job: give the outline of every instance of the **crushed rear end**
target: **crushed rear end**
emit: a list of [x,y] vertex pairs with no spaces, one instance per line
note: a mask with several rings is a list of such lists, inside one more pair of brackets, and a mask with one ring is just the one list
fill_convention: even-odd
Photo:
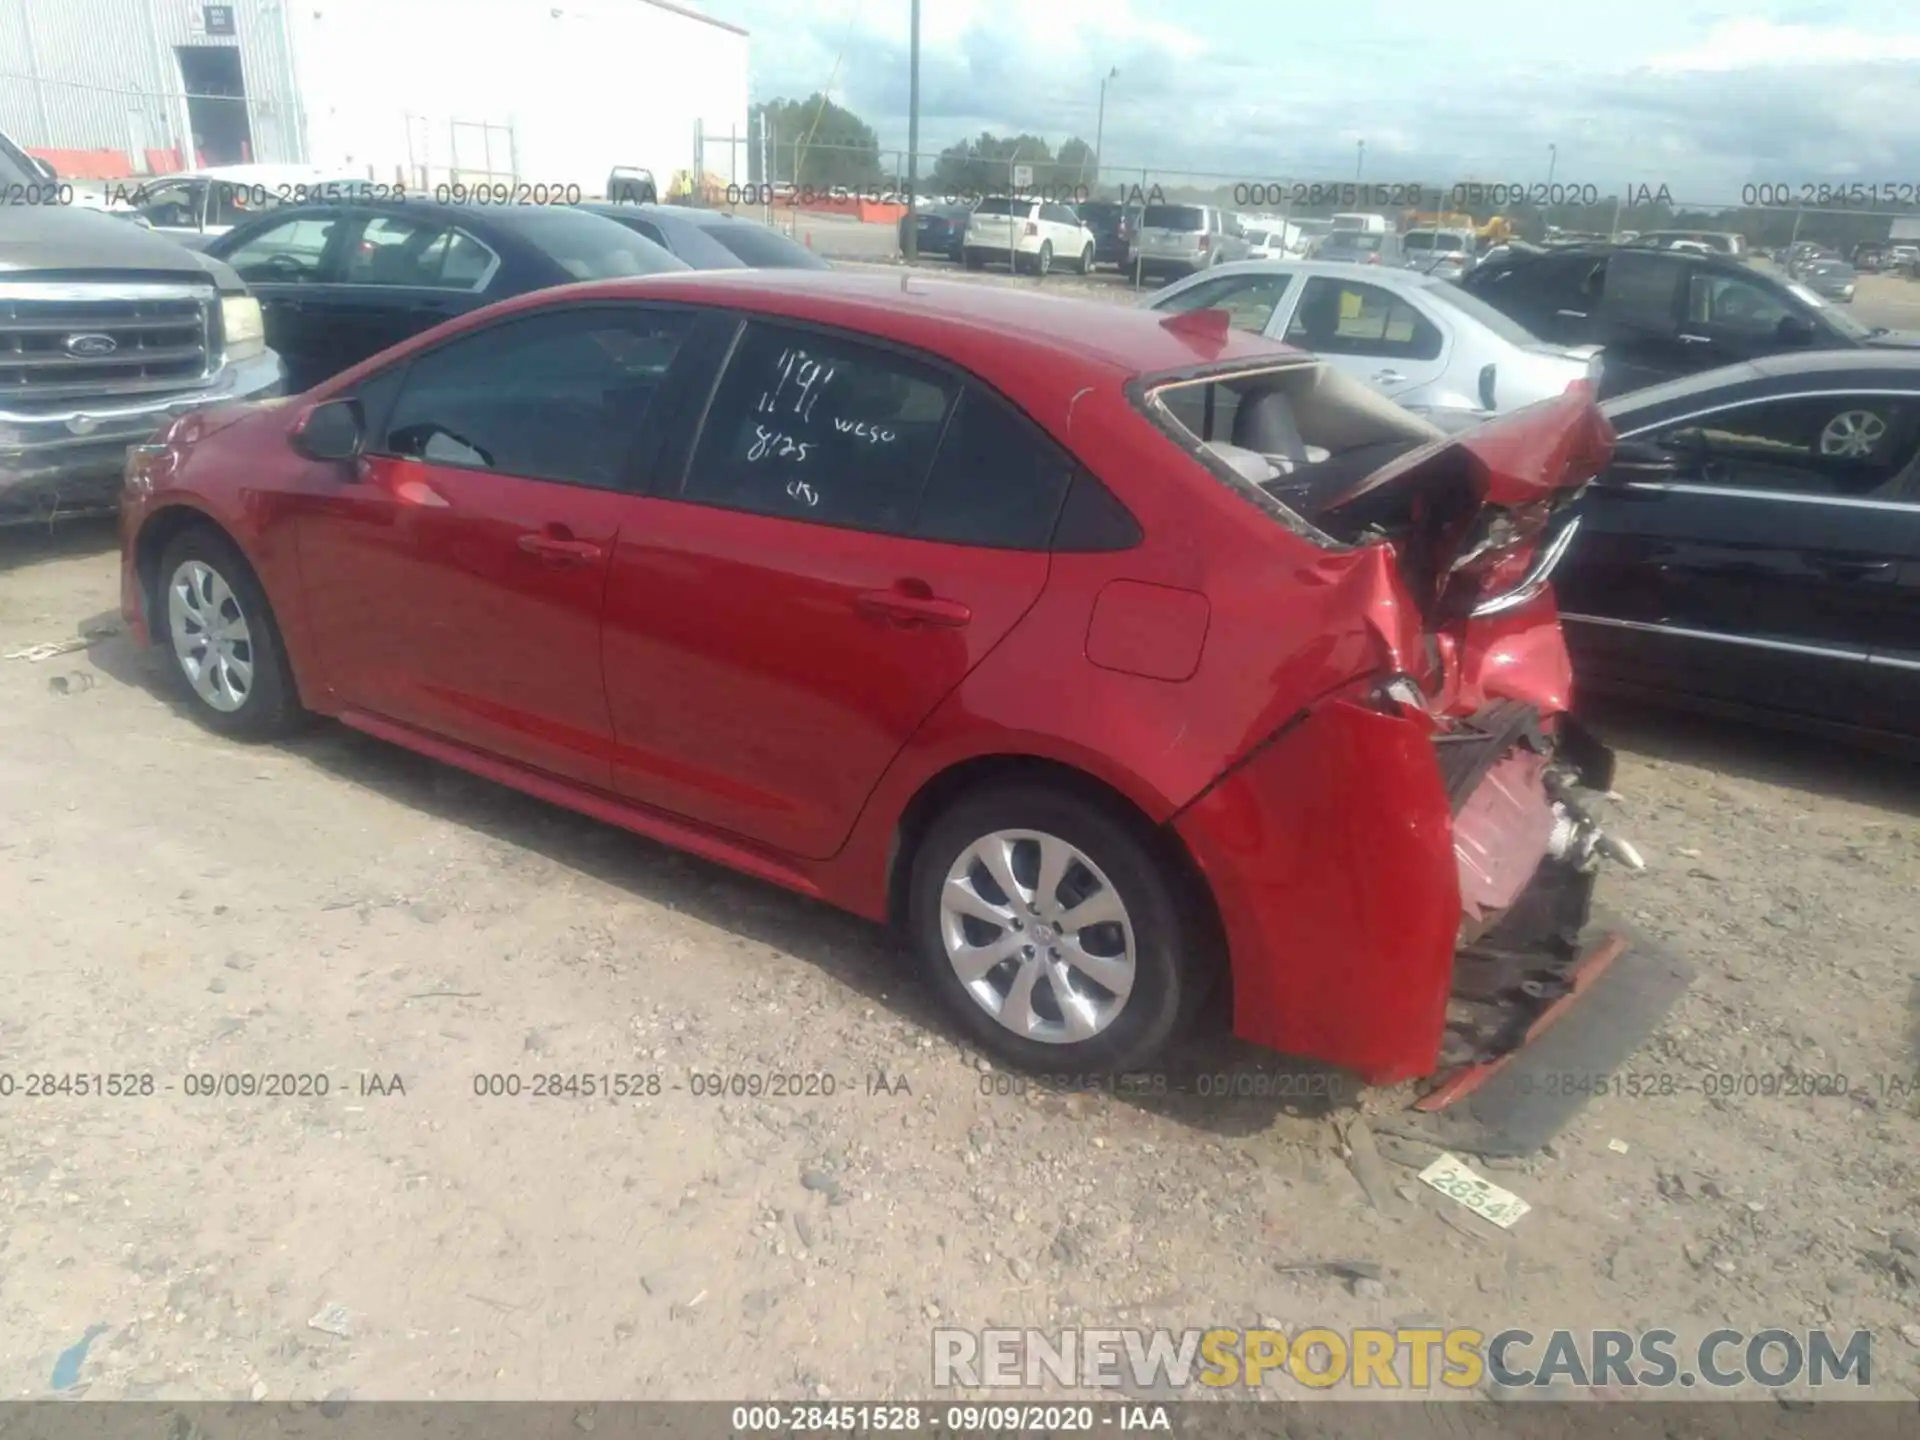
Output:
[[[1430,1108],[1461,1100],[1545,1034],[1625,948],[1619,937],[1594,936],[1589,922],[1595,877],[1603,862],[1641,865],[1637,854],[1599,825],[1593,800],[1612,788],[1612,754],[1570,717],[1572,675],[1548,582],[1576,531],[1567,505],[1608,462],[1614,436],[1585,386],[1451,439],[1322,369],[1308,385],[1276,368],[1274,386],[1293,386],[1282,424],[1242,410],[1265,404],[1258,384],[1243,386],[1234,403],[1230,444],[1209,439],[1217,401],[1175,423],[1197,459],[1278,507],[1276,517],[1325,548],[1307,573],[1350,599],[1338,611],[1369,634],[1371,666],[1293,715],[1176,817],[1174,824],[1215,889],[1232,954],[1235,1030],[1242,1039],[1349,1068],[1376,1085],[1431,1077]],[[1354,436],[1357,416],[1403,442],[1362,444],[1353,454],[1398,454],[1361,472],[1312,443],[1316,430]],[[1161,406],[1160,421],[1175,422],[1179,402]]]

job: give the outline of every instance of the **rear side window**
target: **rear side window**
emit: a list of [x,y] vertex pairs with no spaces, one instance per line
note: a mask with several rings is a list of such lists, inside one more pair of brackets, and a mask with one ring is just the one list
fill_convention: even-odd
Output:
[[1315,277],[1309,281],[1287,330],[1286,340],[1316,352],[1426,360],[1439,357],[1445,340],[1436,326],[1413,305],[1387,289],[1362,282]]
[[1045,550],[1073,474],[1073,462],[1039,429],[998,398],[977,388],[966,390],[938,451],[913,533],[923,539],[990,547]]
[[853,340],[780,325],[749,323],[720,382],[681,490],[686,500],[824,524],[906,533],[910,527],[959,386],[940,371],[914,359]]
[[1177,231],[1202,231],[1206,229],[1206,212],[1202,207],[1188,206],[1149,205],[1144,208],[1141,223],[1144,228],[1154,228]]
[[1605,310],[1610,318],[1645,328],[1666,329],[1673,325],[1682,265],[1667,257],[1623,250],[1608,259],[1604,276]]

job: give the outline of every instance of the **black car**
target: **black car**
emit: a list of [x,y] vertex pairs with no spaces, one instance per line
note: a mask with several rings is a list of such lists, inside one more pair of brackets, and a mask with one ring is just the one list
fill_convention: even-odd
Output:
[[1868,326],[1806,287],[1776,278],[1737,260],[1675,251],[1589,246],[1534,255],[1512,255],[1480,265],[1463,280],[1462,286],[1551,344],[1599,344],[1605,347],[1599,393],[1603,399],[1724,365],[1775,354],[1834,348],[1893,351],[1920,347],[1920,334]]
[[1129,263],[1132,241],[1140,223],[1143,207],[1112,201],[1085,201],[1074,206],[1082,221],[1093,233],[1095,238],[1095,263],[1124,266]]
[[946,201],[919,206],[898,222],[898,241],[902,254],[906,254],[909,226],[915,229],[918,255],[945,258],[959,263],[963,258],[965,228],[973,204],[963,201]]
[[591,202],[574,207],[619,224],[668,251],[692,269],[775,268],[828,269],[828,263],[809,249],[757,220],[688,206],[644,205]]
[[1920,355],[1859,349],[1766,357],[1639,392],[1604,405],[1619,437],[1613,463],[1573,508],[1579,526],[1553,579],[1580,692],[1618,692],[1698,709],[1871,738],[1920,739]]
[[214,240],[204,252],[231,265],[261,301],[268,343],[285,361],[290,389],[301,392],[360,361],[447,319],[518,294],[577,281],[683,270],[689,266],[637,233],[574,207],[529,205],[455,205],[413,200],[355,201],[278,207]]

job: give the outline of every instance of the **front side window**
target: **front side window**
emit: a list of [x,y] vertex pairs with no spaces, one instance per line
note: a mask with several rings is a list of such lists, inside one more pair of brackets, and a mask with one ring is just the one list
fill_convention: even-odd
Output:
[[1285,297],[1294,277],[1288,274],[1251,274],[1215,277],[1180,291],[1155,305],[1155,309],[1178,312],[1215,308],[1227,310],[1233,328],[1257,334],[1264,334],[1281,300]]
[[1744,335],[1767,336],[1776,332],[1781,321],[1794,313],[1781,299],[1760,285],[1739,277],[1712,273],[1696,273],[1690,279],[1688,293],[1688,318],[1690,323],[1708,326]]
[[934,367],[854,340],[756,321],[742,335],[713,400],[681,492],[687,500],[782,517],[869,530],[908,532],[958,386]]
[[380,453],[452,467],[480,469],[608,489],[622,489],[633,447],[657,391],[692,321],[688,313],[622,307],[550,312],[490,327],[420,356],[409,365],[402,388],[372,449]]
[[268,227],[234,249],[225,259],[245,281],[258,284],[318,284],[328,279],[323,263],[329,243],[342,218],[336,215],[325,215],[291,219]]
[[206,192],[206,183],[199,181],[178,181],[147,188],[137,210],[155,228],[201,230]]
[[1655,433],[1653,440],[1663,448],[1693,458],[1688,478],[1704,484],[1815,496],[1894,499],[1920,502],[1920,488],[1915,488],[1916,461],[1920,456],[1920,395],[1829,395],[1758,402],[1680,421]]
[[1361,282],[1315,277],[1309,281],[1285,335],[1288,341],[1315,352],[1429,360],[1439,357],[1445,340],[1438,328],[1412,304],[1384,288]]

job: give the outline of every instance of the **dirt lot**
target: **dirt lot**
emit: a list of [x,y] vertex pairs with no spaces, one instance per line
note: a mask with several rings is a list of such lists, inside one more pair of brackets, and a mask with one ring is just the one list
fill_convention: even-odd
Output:
[[[1623,752],[1617,824],[1649,857],[1645,876],[1609,875],[1602,899],[1700,966],[1700,979],[1635,1065],[1681,1093],[1598,1099],[1546,1155],[1488,1171],[1536,1207],[1509,1233],[1480,1223],[1394,1165],[1382,1208],[1371,1206],[1341,1152],[1334,1115],[1311,1103],[1023,1094],[963,1047],[871,929],[815,906],[330,726],[279,749],[213,739],[170,702],[157,660],[111,634],[82,653],[0,661],[0,1071],[16,1078],[0,1112],[0,1380],[13,1395],[46,1395],[63,1350],[93,1336],[76,1380],[88,1398],[679,1398],[926,1395],[934,1325],[1457,1325],[1873,1328],[1877,1388],[1920,1396],[1920,770],[1860,753],[1628,711],[1606,718]],[[116,623],[109,531],[0,536],[0,655]],[[478,1096],[475,1076],[659,1075],[660,1094],[623,1100]],[[1702,1075],[1845,1074],[1850,1095],[1702,1097]],[[702,1097],[695,1076],[829,1073],[837,1094],[775,1099]],[[324,1075],[329,1094],[283,1098],[188,1094],[188,1075]],[[152,1095],[25,1098],[29,1074],[152,1075]],[[1273,1073],[1274,1060],[1212,1040],[1195,1052],[1208,1069]],[[1278,1265],[1332,1256],[1368,1260],[1379,1279],[1281,1274]],[[1359,1103],[1382,1126],[1410,1097],[1370,1092]],[[309,1324],[337,1304],[344,1336]]]

